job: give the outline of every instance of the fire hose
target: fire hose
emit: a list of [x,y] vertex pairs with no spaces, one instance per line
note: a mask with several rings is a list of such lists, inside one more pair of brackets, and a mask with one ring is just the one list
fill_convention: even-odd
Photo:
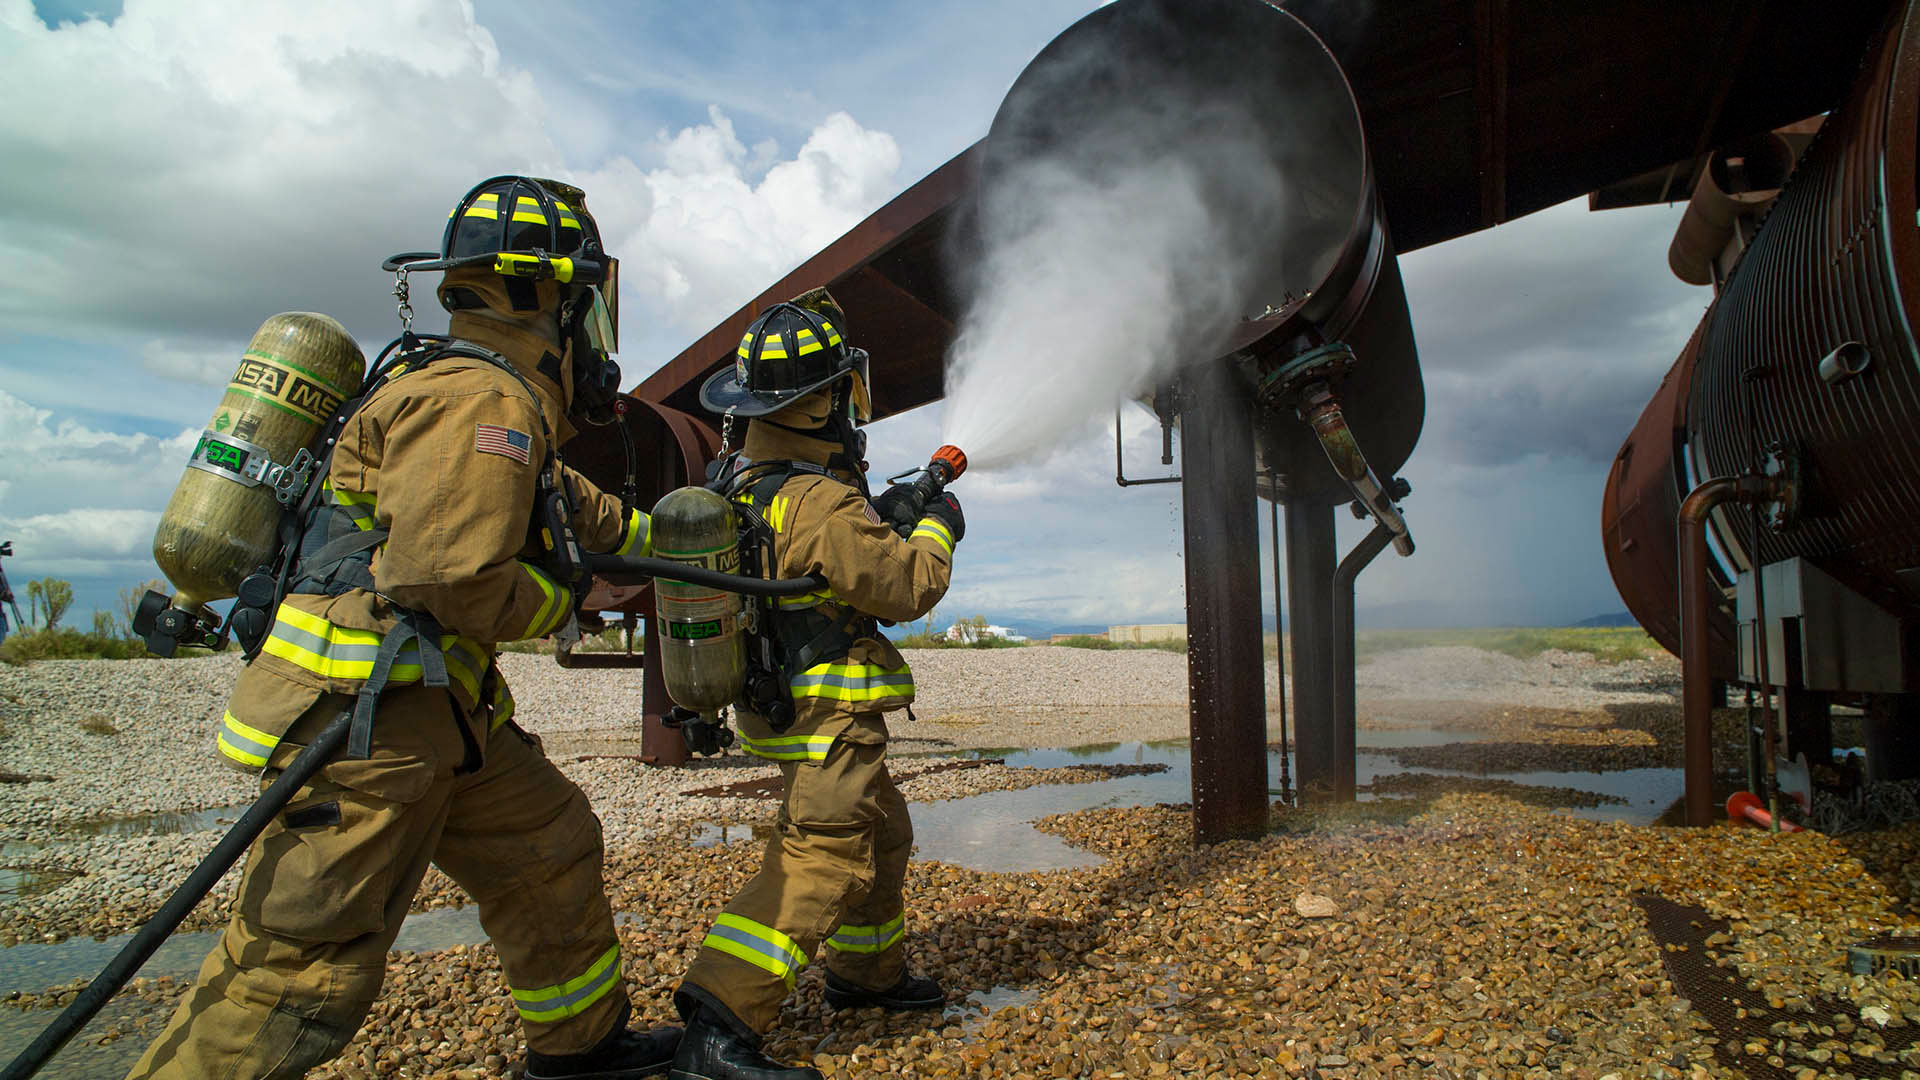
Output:
[[[26,1080],[34,1075],[76,1035],[136,973],[308,781],[346,746],[352,724],[352,711],[343,711],[305,747],[175,890],[164,903],[77,997],[0,1074],[0,1080]],[[826,587],[819,576],[769,580],[711,571],[667,559],[590,555],[585,560],[591,570],[610,581],[627,582],[657,576],[761,597],[802,595]]]

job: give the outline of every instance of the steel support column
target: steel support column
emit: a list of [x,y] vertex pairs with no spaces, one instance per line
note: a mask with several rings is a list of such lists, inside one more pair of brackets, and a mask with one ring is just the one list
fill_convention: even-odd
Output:
[[1325,503],[1296,503],[1286,505],[1286,522],[1289,616],[1292,638],[1293,716],[1298,784],[1302,803],[1332,797],[1337,790],[1339,753],[1333,696],[1333,582],[1335,567],[1334,507]]
[[667,692],[660,662],[660,647],[655,618],[649,613],[641,618],[644,629],[644,662],[642,684],[642,726],[641,757],[647,764],[674,766],[685,764],[690,755],[685,739],[679,731],[666,727],[662,720],[673,704]]
[[1265,832],[1267,815],[1267,758],[1258,538],[1251,401],[1226,360],[1189,368],[1180,393],[1191,744],[1195,840],[1206,843]]

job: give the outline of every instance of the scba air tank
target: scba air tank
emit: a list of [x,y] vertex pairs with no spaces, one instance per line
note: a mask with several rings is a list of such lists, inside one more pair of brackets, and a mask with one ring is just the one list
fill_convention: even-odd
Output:
[[[747,673],[742,621],[742,599],[739,595],[658,576],[654,583],[660,631],[661,668],[670,698],[681,707],[709,716],[738,698]],[[738,517],[725,497],[701,487],[683,487],[668,493],[653,508],[651,524],[655,556],[729,574],[739,574]]]
[[173,606],[186,611],[234,595],[241,580],[270,559],[277,545],[277,529],[282,509],[276,485],[348,398],[358,392],[366,367],[362,351],[340,322],[320,313],[294,312],[274,315],[265,321],[253,337],[194,451],[155,532],[152,557],[177,591]]

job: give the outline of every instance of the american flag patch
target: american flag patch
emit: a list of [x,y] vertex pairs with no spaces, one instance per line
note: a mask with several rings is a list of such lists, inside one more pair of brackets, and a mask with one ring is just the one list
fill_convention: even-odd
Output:
[[497,454],[508,457],[522,464],[530,464],[531,437],[528,433],[497,425],[481,423],[476,425],[475,452]]

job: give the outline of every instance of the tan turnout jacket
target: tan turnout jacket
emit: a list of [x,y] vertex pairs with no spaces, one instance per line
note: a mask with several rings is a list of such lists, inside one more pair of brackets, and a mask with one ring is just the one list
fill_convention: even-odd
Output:
[[[527,385],[485,361],[451,355],[395,377],[369,398],[347,423],[331,462],[325,494],[363,529],[387,528],[389,537],[374,553],[372,568],[379,591],[354,590],[338,596],[291,595],[282,603],[263,651],[239,678],[219,737],[220,750],[239,765],[261,767],[289,724],[322,692],[357,693],[372,670],[374,654],[403,607],[427,614],[439,623],[451,690],[466,708],[491,703],[496,727],[512,714],[504,680],[487,679],[496,643],[544,636],[559,628],[573,608],[572,592],[543,569],[532,529],[536,479],[548,456],[542,416],[553,429],[564,419],[560,388],[534,369],[546,344],[519,329],[477,320],[457,336],[511,357]],[[641,555],[650,552],[647,519],[563,466],[573,498],[572,526],[586,551]],[[393,668],[390,686],[422,680],[418,646],[408,645]]]

